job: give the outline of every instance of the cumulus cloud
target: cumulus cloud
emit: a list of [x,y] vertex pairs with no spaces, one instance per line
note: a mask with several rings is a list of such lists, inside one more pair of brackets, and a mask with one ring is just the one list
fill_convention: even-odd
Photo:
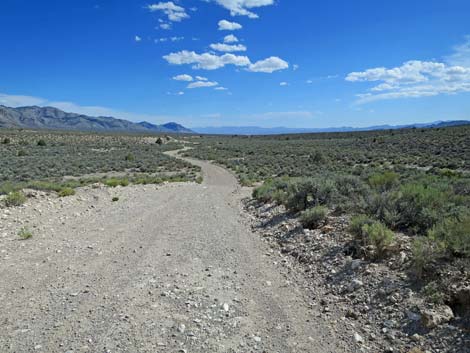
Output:
[[146,7],[152,12],[160,11],[164,13],[167,17],[169,21],[176,22],[180,22],[184,19],[190,18],[183,7],[177,5],[170,1],[171,2],[160,2],[156,4],[151,4]]
[[275,71],[287,69],[290,65],[285,61],[277,57],[272,57],[258,61],[253,64],[247,56],[241,56],[227,53],[222,55],[218,55],[210,53],[205,53],[199,54],[193,51],[182,50],[182,51],[168,54],[162,57],[168,62],[173,65],[179,65],[192,64],[193,69],[215,70],[228,65],[233,65],[239,67],[246,67],[247,71],[256,72],[271,73]]
[[214,89],[220,91],[224,91],[228,90],[228,88],[220,86],[219,87],[215,87]]
[[275,71],[286,69],[289,67],[289,64],[285,61],[278,57],[272,57],[255,62],[257,63],[251,64],[249,66],[248,71],[255,72],[271,73]]
[[243,28],[239,23],[227,21],[228,20],[222,20],[218,22],[219,30],[226,30],[230,31],[239,30]]
[[251,9],[266,6],[273,5],[275,0],[213,0],[218,4],[229,10],[232,16],[238,16],[236,15],[247,16],[250,18],[255,19],[259,17],[259,16],[251,11]]
[[180,81],[184,81],[189,82],[193,81],[193,77],[187,74],[182,74],[173,77],[173,80]]
[[136,43],[137,42],[140,42],[142,39],[140,36],[136,35],[134,39]]
[[237,37],[235,35],[231,34],[224,37],[224,43],[237,43],[239,41]]
[[365,93],[359,94],[358,103],[366,103],[379,100],[405,98],[413,98],[435,96],[442,94],[454,94],[462,92],[470,92],[470,67],[451,65],[445,63],[430,61],[422,61],[415,60],[409,61],[398,67],[392,68],[381,67],[370,69],[360,72],[353,72],[347,75],[346,81],[353,82],[375,82],[379,83],[372,87]]
[[239,44],[233,45],[222,43],[215,43],[217,44],[212,44],[210,45],[211,49],[222,52],[236,52],[245,51],[247,50],[246,46]]
[[223,67],[227,65],[244,66],[250,65],[250,61],[248,57],[244,56],[239,56],[232,54],[225,54],[220,56],[209,53],[198,54],[193,51],[182,50],[184,51],[169,54],[162,57],[169,63],[175,65],[192,64],[194,69],[214,70]]
[[214,87],[218,85],[218,82],[204,81],[198,81],[196,82],[191,83],[186,87],[189,89],[199,88]]
[[208,81],[208,78],[201,76],[196,76],[196,79],[200,81]]
[[288,83],[286,82],[282,82],[281,81],[280,86],[288,86]]

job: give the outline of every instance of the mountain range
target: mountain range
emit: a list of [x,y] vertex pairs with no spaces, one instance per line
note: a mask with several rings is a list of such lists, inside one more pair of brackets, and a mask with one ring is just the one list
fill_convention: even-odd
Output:
[[68,113],[53,107],[43,107],[33,106],[13,108],[0,105],[0,128],[48,129],[53,130],[92,131],[101,132],[124,132],[147,133],[194,133],[192,131],[179,124],[172,122],[160,125],[156,125],[146,122],[135,123],[130,121],[111,117],[91,117],[86,115],[73,113]]
[[44,107],[32,106],[13,108],[0,105],[0,128],[46,129],[57,130],[112,132],[157,133],[192,133],[218,135],[222,134],[229,135],[264,135],[310,133],[367,131],[412,128],[435,128],[470,124],[469,120],[438,121],[430,123],[423,123],[404,125],[380,125],[360,128],[348,127],[316,128],[294,128],[280,127],[266,128],[254,126],[243,126],[205,127],[189,129],[175,122],[170,122],[159,126],[145,121],[136,123],[127,120],[110,117],[91,117],[83,114],[69,113],[53,107]]
[[200,134],[225,135],[265,135],[288,134],[311,133],[338,132],[372,131],[379,130],[401,129],[412,128],[434,128],[454,126],[465,125],[469,125],[470,121],[466,120],[455,120],[451,121],[439,121],[428,123],[420,123],[404,125],[380,125],[360,128],[348,127],[315,128],[294,128],[280,127],[266,128],[254,126],[242,126],[238,127],[234,126],[216,127],[207,127],[193,128],[193,131]]

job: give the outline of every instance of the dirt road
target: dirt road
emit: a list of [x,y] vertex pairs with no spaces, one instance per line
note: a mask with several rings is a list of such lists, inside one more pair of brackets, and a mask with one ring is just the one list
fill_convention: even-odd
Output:
[[[310,306],[302,288],[283,274],[280,258],[251,230],[240,206],[241,192],[234,177],[222,168],[203,162],[194,162],[202,167],[205,180],[203,184],[174,184],[157,187],[153,185],[118,188],[83,188],[74,196],[62,199],[39,194],[23,207],[0,211],[0,352],[302,352],[351,352],[351,333],[346,332],[344,341],[319,315],[315,306]],[[31,239],[18,241],[17,231],[25,225],[34,233]],[[111,202],[113,196],[119,197],[119,201]]]

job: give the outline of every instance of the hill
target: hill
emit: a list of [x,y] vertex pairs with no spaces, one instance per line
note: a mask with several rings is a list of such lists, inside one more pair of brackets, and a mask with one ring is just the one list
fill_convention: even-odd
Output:
[[132,132],[155,133],[191,133],[192,131],[179,124],[173,122],[161,125],[156,125],[146,122],[135,123],[127,120],[110,117],[92,117],[85,115],[73,113],[68,113],[53,107],[43,107],[33,106],[13,108],[0,105],[0,128],[48,129],[53,130],[92,131],[107,132]]

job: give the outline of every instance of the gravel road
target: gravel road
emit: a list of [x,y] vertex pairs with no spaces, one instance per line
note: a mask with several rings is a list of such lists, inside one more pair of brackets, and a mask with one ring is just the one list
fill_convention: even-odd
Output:
[[[0,314],[0,352],[306,352],[353,352],[352,333],[343,332],[323,317],[315,306],[311,305],[305,288],[287,275],[280,258],[259,236],[251,231],[247,215],[243,214],[240,200],[246,195],[229,172],[217,166],[199,161],[192,161],[203,168],[204,184],[170,184],[156,187],[152,185],[110,189],[104,187],[79,189],[75,196],[63,198],[38,193],[22,207],[0,210],[0,300],[2,307]],[[25,225],[34,233],[31,239],[20,241],[16,232]],[[113,196],[119,197],[119,201],[111,202]]]

